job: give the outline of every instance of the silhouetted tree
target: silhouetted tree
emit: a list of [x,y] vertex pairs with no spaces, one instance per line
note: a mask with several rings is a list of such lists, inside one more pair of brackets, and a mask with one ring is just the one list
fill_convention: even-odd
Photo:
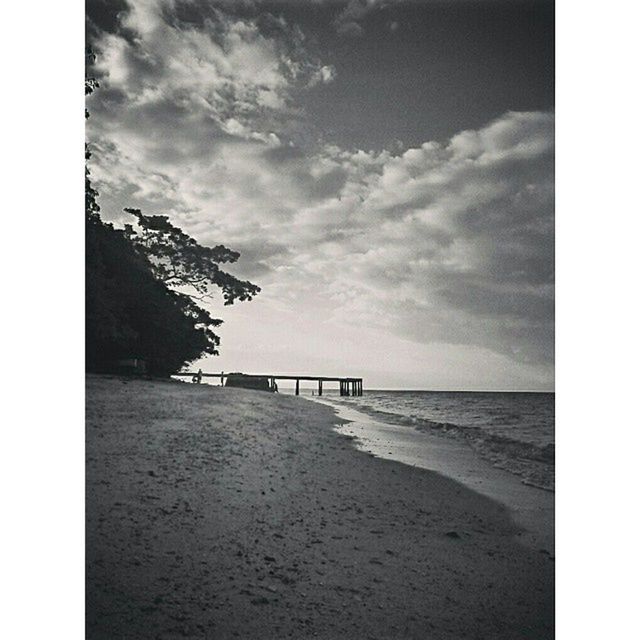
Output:
[[189,362],[206,354],[218,355],[219,338],[213,330],[222,320],[214,319],[187,296],[171,290],[154,276],[148,262],[131,243],[124,232],[99,220],[88,219],[86,227],[86,343],[87,365],[90,371],[108,372],[114,369],[114,365],[119,359],[137,357],[145,359],[150,373],[161,376],[170,375]]
[[[250,300],[261,290],[256,285],[236,278],[220,269],[218,264],[235,262],[240,254],[221,245],[211,248],[203,246],[169,221],[166,216],[146,216],[136,209],[124,209],[136,217],[137,230],[131,224],[120,230],[101,219],[97,190],[92,186],[89,169],[86,163],[85,174],[86,307],[86,362],[88,371],[111,372],[119,359],[136,357],[145,359],[150,374],[164,376],[174,373],[186,364],[207,354],[217,356],[220,339],[213,330],[222,323],[197,303],[209,294],[212,286],[222,289],[225,306],[237,300]],[[86,77],[84,94],[89,95],[100,85],[94,78]],[[85,144],[85,155],[87,163],[91,156],[90,148]],[[90,66],[95,56],[89,50],[86,58]],[[195,293],[176,290],[190,287]]]
[[124,210],[136,217],[140,230],[136,232],[130,224],[125,227],[129,239],[148,259],[152,266],[153,273],[159,280],[172,287],[190,287],[201,296],[207,295],[212,285],[221,287],[226,305],[230,305],[236,300],[244,301],[250,300],[260,291],[259,287],[247,281],[241,281],[218,267],[219,263],[235,263],[241,254],[222,245],[211,248],[203,246],[169,221],[167,216],[146,216],[138,209],[125,208]]
[[[85,141],[85,211],[87,217],[98,217],[100,208],[97,202],[98,193],[92,186],[90,178],[90,171],[88,166],[88,162],[91,157],[89,146]],[[92,94],[99,85],[98,81],[93,77],[85,76],[85,96]],[[87,48],[85,56],[85,63],[89,68],[95,60],[95,55],[91,48]],[[90,117],[89,111],[85,107],[85,120]]]

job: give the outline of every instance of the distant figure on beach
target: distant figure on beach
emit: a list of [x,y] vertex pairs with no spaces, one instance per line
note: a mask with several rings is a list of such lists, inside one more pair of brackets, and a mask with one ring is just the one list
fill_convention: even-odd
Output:
[[197,373],[192,378],[192,383],[195,383],[200,384],[202,379],[202,371],[200,368]]

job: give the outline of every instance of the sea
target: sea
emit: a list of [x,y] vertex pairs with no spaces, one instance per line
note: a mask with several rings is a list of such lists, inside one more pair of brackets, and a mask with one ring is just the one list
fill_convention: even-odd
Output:
[[493,466],[519,477],[522,483],[549,491],[555,491],[555,393],[427,391],[365,391],[361,397],[342,397],[330,392],[326,397],[334,404],[350,407],[388,424],[398,425],[427,434],[434,434],[464,443]]
[[[335,408],[338,419],[334,427],[337,432],[352,439],[355,447],[371,455],[430,470],[448,477],[502,504],[509,509],[515,522],[523,528],[519,535],[522,542],[554,555],[555,487],[555,393],[385,390],[365,390],[360,397],[344,397],[331,387],[324,389],[323,397],[318,397],[317,389],[305,386],[300,389],[301,395]],[[295,390],[286,381],[280,385],[279,393],[292,394]]]
[[[540,392],[487,392],[408,390],[373,390],[365,389],[362,396],[350,397],[340,396],[337,390],[330,387],[324,390],[323,399],[333,405],[355,410],[380,422],[409,429],[414,432],[437,436],[466,446],[491,465],[517,477],[522,484],[553,492],[555,488],[555,394]],[[280,393],[293,394],[293,386],[282,382]],[[316,395],[317,391],[310,387],[301,387],[302,396]],[[417,454],[430,446],[425,440],[424,447],[416,446]]]

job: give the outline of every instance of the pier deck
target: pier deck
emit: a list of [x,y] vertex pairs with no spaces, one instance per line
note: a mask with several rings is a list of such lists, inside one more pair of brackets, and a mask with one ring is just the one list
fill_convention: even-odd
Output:
[[[300,389],[300,381],[314,381],[318,383],[318,396],[323,395],[323,382],[338,383],[341,396],[361,396],[363,392],[363,378],[302,375],[255,374],[240,374],[247,378],[254,378],[269,379],[272,384],[277,380],[284,380],[295,381],[295,395],[299,395]],[[218,373],[207,373],[200,371],[196,372],[182,372],[173,375],[180,377],[190,377],[196,381],[204,377],[219,378],[222,385],[224,386],[224,380],[231,375],[239,375],[235,372],[230,374],[222,372]]]

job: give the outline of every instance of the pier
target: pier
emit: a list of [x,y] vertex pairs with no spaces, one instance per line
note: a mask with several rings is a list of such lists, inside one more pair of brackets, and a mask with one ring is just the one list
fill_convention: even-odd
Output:
[[234,376],[241,375],[246,378],[269,380],[271,386],[275,389],[275,381],[280,380],[295,381],[295,395],[300,395],[300,381],[310,381],[317,382],[318,395],[323,396],[323,383],[339,383],[339,388],[340,396],[362,396],[363,392],[363,378],[347,377],[337,377],[302,375],[247,374],[228,373],[207,373],[199,371],[197,372],[183,372],[172,375],[179,377],[189,377],[195,382],[200,382],[201,378],[207,377],[220,379],[221,386],[224,386],[225,379],[232,375]]

